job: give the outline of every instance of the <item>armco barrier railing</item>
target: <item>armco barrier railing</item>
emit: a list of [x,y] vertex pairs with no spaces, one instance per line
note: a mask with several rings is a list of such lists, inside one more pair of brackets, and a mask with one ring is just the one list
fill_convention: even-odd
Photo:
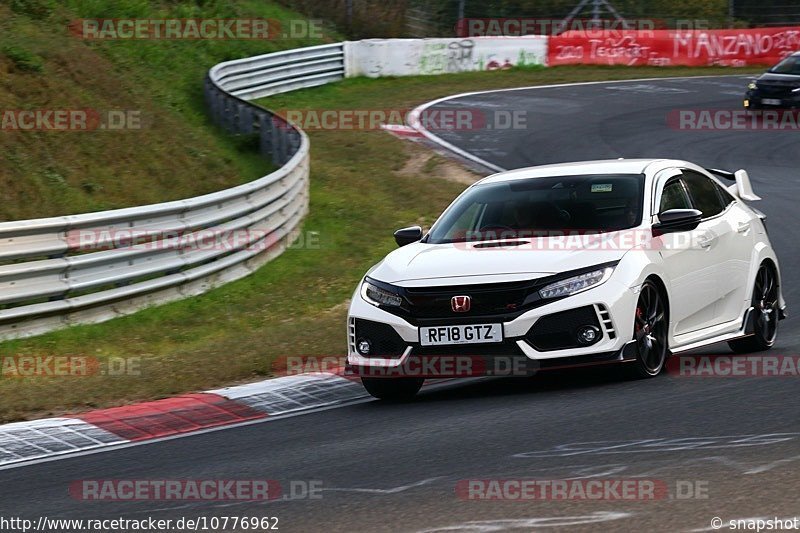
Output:
[[212,68],[206,81],[206,98],[211,115],[216,123],[233,133],[259,134],[261,151],[266,156],[271,154],[275,164],[284,164],[299,147],[302,134],[295,128],[288,126],[283,119],[259,107],[249,104],[248,100],[325,84],[344,78],[344,44],[338,43],[280,52],[222,63]]
[[243,277],[282,252],[295,237],[308,208],[309,162],[309,141],[305,133],[247,100],[338,80],[344,76],[343,46],[338,44],[289,51],[222,63],[210,69],[204,89],[212,119],[231,133],[259,134],[261,151],[281,168],[253,182],[199,197],[139,207],[84,214],[0,223],[0,338],[19,337],[40,333],[70,324],[102,321],[151,305],[201,293],[216,286]]

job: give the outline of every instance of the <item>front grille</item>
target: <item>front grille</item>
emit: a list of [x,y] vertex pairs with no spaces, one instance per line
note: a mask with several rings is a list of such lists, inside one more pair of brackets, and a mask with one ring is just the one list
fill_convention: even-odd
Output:
[[[383,308],[388,311],[403,317],[416,325],[424,326],[494,322],[506,322],[512,320],[527,311],[540,305],[554,301],[555,299],[543,301],[538,294],[539,289],[554,280],[553,275],[539,280],[458,286],[430,287],[414,287],[400,288],[405,304],[400,308]],[[465,313],[454,312],[451,307],[452,297],[466,295],[472,300],[470,310]]]
[[407,344],[394,329],[393,327],[387,324],[356,318],[354,322],[355,330],[354,349],[363,338],[370,342],[372,348],[368,357],[391,357],[396,358],[402,355],[406,348]]
[[469,312],[470,316],[482,316],[513,312],[523,307],[531,291],[531,282],[518,283],[483,285],[464,287],[432,288],[407,288],[408,298],[414,310],[415,318],[431,318],[445,316],[454,314],[451,308],[451,299],[455,296],[467,294],[471,297],[471,308]]
[[[606,267],[614,266],[616,261],[551,275],[532,280],[469,285],[421,287],[400,287],[368,278],[367,281],[401,297],[401,306],[378,306],[383,310],[401,317],[416,326],[431,326],[510,322],[529,310],[560,300],[568,296],[545,299],[540,298],[539,290],[551,283],[577,275]],[[453,312],[451,301],[455,296],[469,296],[471,305],[468,312]]]
[[761,96],[776,98],[788,98],[794,96],[793,89],[800,87],[800,84],[792,82],[771,82],[767,83],[763,82],[759,82],[757,85]]
[[525,336],[528,341],[537,351],[549,351],[583,347],[577,340],[576,333],[578,328],[585,325],[591,325],[600,328],[594,306],[585,306],[579,308],[546,315],[537,320]]

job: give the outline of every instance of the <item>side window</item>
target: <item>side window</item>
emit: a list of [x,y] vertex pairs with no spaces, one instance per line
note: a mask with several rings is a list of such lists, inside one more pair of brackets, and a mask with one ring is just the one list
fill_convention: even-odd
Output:
[[690,170],[683,170],[683,179],[695,208],[702,212],[704,218],[708,218],[716,215],[720,213],[725,209],[725,205],[721,200],[715,183],[706,176]]
[[735,198],[723,187],[716,183],[714,183],[721,201],[724,206],[726,207],[732,203],[735,202]]
[[661,198],[659,213],[671,209],[691,209],[692,207],[683,185],[680,179],[676,177],[669,180],[664,187]]

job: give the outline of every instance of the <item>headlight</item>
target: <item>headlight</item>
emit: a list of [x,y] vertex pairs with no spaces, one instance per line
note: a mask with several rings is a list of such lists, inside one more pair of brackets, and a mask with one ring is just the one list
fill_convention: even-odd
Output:
[[613,267],[606,267],[597,270],[575,276],[550,284],[539,290],[539,295],[544,299],[566,296],[575,294],[596,286],[606,281],[610,276],[613,271]]
[[749,90],[753,90],[757,89],[757,83],[754,81],[753,81],[749,83],[747,87]]
[[367,281],[363,281],[361,289],[361,295],[364,300],[373,305],[377,306],[382,305],[396,307],[402,305],[402,298],[397,294],[377,286]]

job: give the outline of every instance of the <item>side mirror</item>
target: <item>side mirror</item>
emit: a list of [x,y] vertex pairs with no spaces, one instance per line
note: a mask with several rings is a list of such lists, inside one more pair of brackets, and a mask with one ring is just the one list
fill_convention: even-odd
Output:
[[400,229],[394,232],[394,237],[397,244],[401,247],[421,240],[423,236],[423,229],[419,226],[408,227]]
[[670,209],[658,214],[659,222],[652,226],[654,236],[670,233],[694,230],[698,226],[702,219],[702,214],[699,210],[693,209]]

